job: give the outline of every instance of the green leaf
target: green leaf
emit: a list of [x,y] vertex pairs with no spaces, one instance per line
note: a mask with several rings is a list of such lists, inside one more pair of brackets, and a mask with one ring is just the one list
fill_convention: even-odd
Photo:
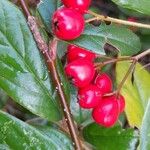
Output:
[[4,107],[7,102],[7,101],[9,98],[7,94],[0,88],[0,109]]
[[77,89],[75,87],[71,86],[70,88],[71,96],[70,109],[72,113],[74,118],[78,124],[81,124],[85,122],[90,120],[91,116],[91,110],[82,109],[79,105],[78,103],[77,94]]
[[70,85],[68,80],[64,73],[63,65],[62,64],[60,59],[58,58],[57,57],[56,64],[56,68],[58,72],[58,76],[59,75],[62,87],[64,90],[65,95],[66,93],[66,97],[69,103],[70,100]]
[[108,43],[113,46],[118,50],[121,55],[131,55],[135,54],[139,52],[141,48],[140,40],[139,39],[134,33],[127,29],[123,27],[119,27],[115,25],[108,25],[102,24],[98,27],[95,27],[91,25],[87,25],[84,32],[80,37],[73,41],[70,42],[76,45],[78,45],[92,51],[100,54],[104,54],[104,46],[107,42]]
[[0,150],[9,150],[11,149],[7,146],[9,145],[4,144],[0,144]]
[[36,126],[37,130],[38,128],[40,132],[45,135],[49,137],[55,144],[56,146],[57,144],[57,149],[60,149],[60,146],[62,150],[72,150],[74,149],[72,143],[72,141],[66,136],[68,135],[66,135],[62,132],[57,129],[47,126]]
[[113,2],[122,7],[137,11],[144,14],[149,16],[150,14],[150,8],[149,10],[150,5],[150,1],[148,0],[112,0]]
[[38,7],[38,11],[46,27],[46,28],[50,33],[52,28],[51,23],[52,16],[54,12],[55,11],[58,9],[59,6],[60,8],[61,4],[60,0],[42,0],[42,2],[40,3]]
[[60,119],[60,109],[54,96],[55,90],[52,84],[51,78],[49,76],[44,62],[42,58],[30,31],[22,14],[19,9],[16,8],[13,4],[6,0],[1,0],[0,3],[0,50],[0,87],[7,92],[8,95],[18,103],[29,110],[35,114],[48,119],[52,121]]
[[[134,81],[132,84],[131,78],[132,78],[131,74],[125,83],[121,91],[121,92],[124,96],[126,101],[126,106],[125,111],[129,124],[134,127],[135,126],[139,128],[141,124],[144,113],[144,111],[150,98],[150,91],[149,93],[150,85],[150,81],[149,83],[150,78],[150,74],[144,69],[141,68],[143,67],[139,64],[137,64],[134,73]],[[119,62],[121,63],[117,63],[117,69],[116,67],[117,77],[116,76],[118,85],[119,84],[123,78],[128,69],[130,65],[130,63],[128,62]]]
[[64,148],[64,150],[72,150],[73,148],[71,142],[67,136],[61,132],[51,127],[46,127],[48,128],[39,130],[17,119],[1,111],[0,112],[0,143],[4,143],[8,145],[11,150],[31,149],[34,150],[40,149],[45,150],[56,150],[60,149],[60,146]]
[[122,128],[118,125],[111,128],[105,128],[98,125],[94,123],[89,125],[83,129],[83,135],[86,141],[93,145],[94,145],[95,149],[98,150],[117,150],[115,149],[122,150],[134,150],[136,149],[136,145],[138,141],[138,137],[137,133],[135,133],[133,129],[120,129]]
[[140,133],[140,150],[149,150],[150,148],[150,115],[149,117],[150,113],[150,100],[149,102],[145,111],[145,112],[142,123]]

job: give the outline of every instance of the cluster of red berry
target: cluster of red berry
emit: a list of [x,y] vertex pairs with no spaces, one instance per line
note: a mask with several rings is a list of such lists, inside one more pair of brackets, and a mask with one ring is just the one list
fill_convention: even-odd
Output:
[[62,0],[62,2],[64,5],[54,13],[52,20],[52,28],[53,32],[59,39],[68,40],[72,40],[80,36],[84,29],[85,23],[84,18],[84,14],[88,9],[91,2],[91,0]]
[[79,88],[78,94],[79,106],[85,109],[93,109],[92,115],[94,120],[99,124],[106,127],[110,127],[114,125],[118,119],[119,115],[119,114],[123,112],[125,107],[125,101],[123,96],[122,95],[116,96],[116,95],[104,97],[105,94],[108,93],[112,92],[112,82],[109,76],[105,73],[103,73],[97,74],[95,70],[93,61],[96,57],[96,55],[95,54],[91,52],[73,45],[69,45],[68,47],[67,54],[67,59],[68,63],[65,68],[65,71],[68,77],[69,76],[72,80],[73,84],[78,88]]
[[[115,96],[103,97],[107,93],[112,92],[112,82],[110,78],[107,74],[103,73],[96,75],[95,67],[93,62],[97,55],[91,52],[73,45],[68,45],[67,60],[68,63],[65,68],[65,71],[68,76],[71,77],[73,84],[79,89],[78,94],[79,105],[83,108],[88,109],[93,109],[92,115],[94,120],[99,124],[106,127],[110,127],[114,125],[118,118],[120,113],[124,111],[125,103],[124,97],[120,95],[119,96]],[[59,39],[68,40],[72,40],[80,36],[84,28],[84,23],[85,25],[83,14],[88,10],[91,0],[62,0],[64,6],[59,9],[54,13],[52,21],[53,32]]]

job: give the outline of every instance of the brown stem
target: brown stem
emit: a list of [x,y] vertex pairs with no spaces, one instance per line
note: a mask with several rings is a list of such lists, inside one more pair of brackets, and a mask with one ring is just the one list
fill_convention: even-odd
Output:
[[[20,1],[22,8],[24,11],[28,21],[28,24],[38,46],[38,47],[45,57],[48,67],[49,71],[52,75],[54,81],[57,88],[58,94],[60,98],[61,106],[62,106],[65,118],[67,124],[70,132],[70,134],[74,143],[75,149],[80,150],[82,149],[81,146],[80,140],[79,140],[77,132],[72,115],[71,114],[63,89],[61,83],[58,73],[56,69],[56,61],[55,63],[56,57],[56,52],[55,54],[57,47],[57,41],[55,38],[52,42],[48,48],[48,46],[44,40],[43,39],[40,33],[37,25],[36,22],[35,18],[32,16],[31,15],[27,6],[24,1],[25,0],[20,0]],[[49,51],[49,47],[52,52],[51,54]]]
[[108,57],[110,59],[108,60],[103,62],[97,63],[95,63],[95,66],[96,68],[105,66],[106,65],[111,63],[115,63],[119,61],[128,61],[132,60],[132,61],[136,60],[137,61],[143,57],[149,54],[150,54],[150,49],[149,49],[145,51],[140,54],[137,55],[132,57],[127,56],[116,58],[112,58],[112,59]]
[[90,21],[98,20],[107,21],[113,22],[119,24],[128,25],[129,26],[133,26],[137,27],[150,29],[150,25],[148,24],[139,23],[135,22],[128,21],[115,18],[114,18],[107,16],[100,15],[96,13],[89,10],[87,13],[93,15],[94,17],[95,18],[85,21],[88,23]]
[[138,60],[147,55],[150,54],[150,49],[149,49],[145,51],[140,54],[137,55],[133,57],[134,59],[138,61]]
[[130,74],[132,73],[134,69],[137,62],[135,59],[130,66],[127,72],[119,85],[116,93],[117,95],[118,96],[121,90],[121,89],[125,83]]
[[111,63],[115,63],[119,61],[128,61],[133,60],[136,58],[128,57],[122,57],[118,58],[110,59],[110,60],[98,63],[95,63],[95,67],[98,68],[99,66],[102,67]]

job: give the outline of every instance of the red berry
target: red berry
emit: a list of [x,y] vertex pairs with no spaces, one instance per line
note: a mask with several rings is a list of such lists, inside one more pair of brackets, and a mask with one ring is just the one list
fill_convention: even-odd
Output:
[[90,6],[91,0],[62,0],[63,3],[66,7],[76,9],[83,13],[87,10],[88,10],[89,6]]
[[137,22],[137,19],[134,17],[128,17],[128,19],[127,20],[131,22]]
[[96,107],[100,102],[102,97],[102,94],[100,90],[97,86],[93,85],[88,85],[88,86],[80,90],[79,90],[78,94],[79,104],[82,108],[86,108],[88,109]]
[[109,127],[113,126],[116,122],[119,116],[119,108],[118,103],[114,96],[110,97],[107,97],[101,100],[101,101],[98,107],[94,108],[92,114],[93,118],[95,121],[97,123],[105,127]]
[[125,100],[123,96],[121,95],[119,95],[118,99],[117,99],[120,111],[121,114],[124,110],[125,108]]
[[80,88],[83,87],[87,86],[92,80],[94,76],[95,72],[94,66],[92,62],[82,59],[77,59],[79,60],[76,60],[70,63],[65,67],[65,71],[67,75],[71,77],[74,85]]
[[59,9],[54,13],[54,14],[52,18],[52,29],[54,34],[59,38],[65,40],[72,40],[80,36],[84,29],[84,24],[85,24],[83,16],[78,12],[75,10],[68,8],[63,7]]
[[112,82],[110,78],[106,73],[101,73],[103,74],[98,75],[95,80],[95,84],[99,87],[102,92],[105,93],[111,92],[112,88]]
[[95,54],[82,48],[72,45],[69,45],[67,49],[68,54],[67,52],[67,58],[68,62],[71,62],[78,59],[83,58],[90,61],[93,61],[96,56]]

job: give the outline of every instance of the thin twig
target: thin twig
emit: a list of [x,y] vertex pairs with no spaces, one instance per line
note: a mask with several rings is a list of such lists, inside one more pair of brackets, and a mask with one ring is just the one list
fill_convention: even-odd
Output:
[[[74,143],[75,149],[80,150],[82,149],[81,146],[80,140],[79,140],[77,132],[72,115],[71,114],[63,89],[61,83],[60,78],[56,69],[56,64],[55,59],[56,61],[56,56],[54,53],[56,52],[57,46],[57,40],[55,39],[53,40],[51,46],[50,44],[50,48],[43,39],[39,31],[35,18],[32,16],[31,15],[24,1],[25,0],[20,0],[20,1],[22,8],[24,11],[28,21],[28,24],[32,32],[39,49],[45,57],[46,61],[48,66],[49,72],[50,73],[52,74],[53,80],[57,88],[58,94],[60,98],[61,105],[63,109],[64,115],[66,119],[65,119],[69,129],[70,133],[71,136]],[[52,49],[52,53],[49,52],[49,47],[51,51]]]
[[87,13],[92,15],[96,17],[90,19],[86,21],[87,23],[95,20],[99,20],[113,22],[118,24],[122,24],[130,26],[134,26],[137,27],[150,29],[150,25],[148,24],[146,24],[134,22],[123,20],[114,18],[107,16],[100,15],[89,10]]
[[135,59],[130,66],[127,72],[119,85],[117,90],[116,95],[119,96],[121,90],[126,81],[129,76],[133,71],[137,62]]
[[137,55],[132,58],[136,59],[138,62],[138,60],[147,55],[150,54],[150,49],[149,49],[145,51],[140,54]]
[[98,68],[98,67],[102,67],[111,63],[115,63],[121,61],[129,61],[133,60],[131,61],[136,60],[137,61],[143,57],[149,54],[150,54],[150,49],[149,49],[145,51],[140,54],[137,55],[132,57],[128,56],[121,57],[109,59],[109,60],[103,62],[95,63],[95,67]]

